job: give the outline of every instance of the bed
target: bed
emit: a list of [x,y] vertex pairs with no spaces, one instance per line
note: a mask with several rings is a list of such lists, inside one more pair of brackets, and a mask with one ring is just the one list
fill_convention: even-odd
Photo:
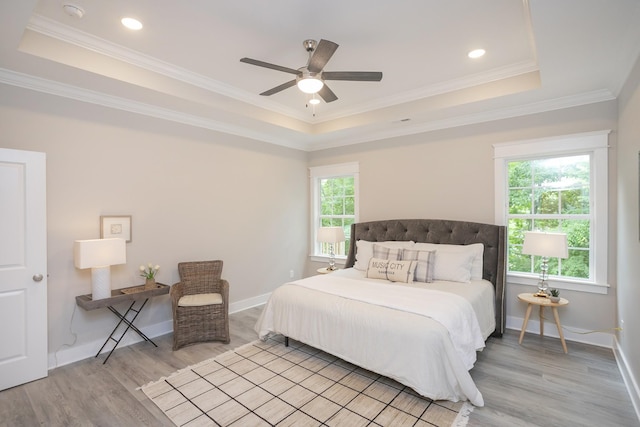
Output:
[[477,406],[484,406],[483,398],[469,374],[489,335],[501,336],[505,326],[504,310],[505,260],[505,226],[448,220],[411,219],[374,221],[353,224],[351,228],[351,244],[344,269],[287,283],[277,288],[270,297],[255,327],[262,340],[272,334],[281,334],[332,354],[361,367],[396,380],[424,396],[435,400],[468,401]]

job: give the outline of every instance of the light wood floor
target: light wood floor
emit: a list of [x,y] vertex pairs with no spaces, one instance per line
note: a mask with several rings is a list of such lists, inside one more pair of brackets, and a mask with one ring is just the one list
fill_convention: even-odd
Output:
[[[510,426],[640,426],[611,350],[569,342],[569,355],[563,355],[559,339],[527,334],[522,345],[518,345],[518,332],[508,331],[502,339],[489,338],[487,349],[480,354],[472,375],[485,400],[485,408],[474,408],[468,426]],[[88,359],[50,371],[48,378],[0,392],[0,426],[172,426],[164,414],[136,388],[189,365],[199,362],[256,339],[253,327],[262,308],[254,308],[231,315],[231,344],[207,343],[187,347],[175,352],[171,350],[171,334],[155,338],[158,348],[144,342],[116,350],[105,366],[101,363],[104,356]]]

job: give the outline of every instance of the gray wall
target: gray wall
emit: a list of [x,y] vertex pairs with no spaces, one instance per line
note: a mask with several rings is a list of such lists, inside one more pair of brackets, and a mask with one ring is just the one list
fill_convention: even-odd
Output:
[[622,329],[617,336],[620,352],[629,376],[635,380],[627,381],[635,384],[635,399],[636,410],[640,412],[640,392],[638,388],[640,383],[640,311],[637,306],[640,301],[640,269],[639,190],[640,116],[640,59],[632,71],[622,91],[619,101],[619,131],[618,158],[618,225],[619,229],[617,246],[618,250],[617,270],[618,274],[618,320]]
[[[72,249],[74,240],[99,238],[99,216],[107,214],[129,214],[133,216],[132,242],[127,244],[127,264],[112,267],[112,286],[120,288],[143,283],[137,268],[149,262],[161,265],[158,281],[169,285],[178,281],[177,263],[181,261],[213,259],[224,259],[223,276],[229,280],[232,308],[241,309],[289,279],[290,269],[301,278],[307,255],[308,194],[306,153],[232,136],[188,127],[7,86],[0,84],[0,147],[45,152],[47,157],[48,295],[49,353],[56,353],[58,364],[95,354],[113,326],[115,317],[106,310],[86,311],[75,307],[75,296],[90,293],[90,271],[74,269]],[[151,336],[172,331],[170,302],[167,296],[153,298],[137,320]],[[62,346],[73,342],[72,332],[79,336],[73,347]]]

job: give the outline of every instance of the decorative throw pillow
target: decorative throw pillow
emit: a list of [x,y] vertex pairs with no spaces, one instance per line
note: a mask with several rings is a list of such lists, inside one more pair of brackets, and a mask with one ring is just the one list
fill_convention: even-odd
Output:
[[481,280],[483,276],[483,265],[484,245],[481,243],[477,243],[466,245],[438,244],[430,243],[416,243],[414,247],[409,249],[425,251],[430,251],[434,250],[440,253],[444,252],[451,253],[449,252],[460,253],[462,252],[467,253],[473,253],[474,257],[472,261],[471,270],[471,280]]
[[412,283],[415,272],[416,265],[416,261],[405,261],[371,258],[369,262],[369,266],[367,270],[367,276],[368,278],[388,280],[394,282]]
[[373,256],[373,245],[375,244],[390,248],[411,248],[415,245],[415,241],[396,241],[374,242],[363,240],[356,240],[356,252],[355,256],[356,260],[354,266],[356,270],[366,271],[368,267],[369,261]]
[[437,250],[435,254],[435,260],[433,278],[434,280],[438,280],[460,282],[470,282],[472,262],[475,256],[473,253],[467,252],[455,252],[441,251]]
[[373,258],[385,259],[394,260],[399,260],[401,259],[403,248],[392,248],[384,246],[377,244],[373,244]]
[[389,259],[384,259],[370,258],[368,267],[366,271],[367,275],[366,278],[381,279],[387,280],[387,268],[389,263]]
[[420,282],[431,283],[433,280],[434,267],[435,255],[435,251],[421,251],[409,249],[404,249],[402,255],[402,260],[413,260],[417,261],[415,270],[414,281]]

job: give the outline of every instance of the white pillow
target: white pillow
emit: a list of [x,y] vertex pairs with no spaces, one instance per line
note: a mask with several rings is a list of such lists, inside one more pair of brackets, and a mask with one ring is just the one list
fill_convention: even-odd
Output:
[[366,271],[368,267],[369,261],[373,256],[373,244],[381,245],[390,248],[411,249],[416,243],[412,241],[395,241],[373,242],[362,240],[356,240],[356,260],[354,266],[356,270]]
[[430,251],[435,250],[439,253],[441,252],[454,253],[472,253],[474,256],[472,260],[470,276],[470,280],[481,280],[483,276],[483,262],[484,246],[482,243],[478,243],[467,245],[435,244],[431,243],[416,243],[412,249],[423,251],[424,250]]
[[459,282],[470,282],[472,262],[475,256],[472,252],[451,252],[436,250],[435,257],[433,280],[439,280]]
[[370,258],[369,265],[367,271],[367,278],[379,279],[383,279],[395,282],[412,283],[413,281],[416,264],[416,261],[404,261],[384,259],[374,258]]

